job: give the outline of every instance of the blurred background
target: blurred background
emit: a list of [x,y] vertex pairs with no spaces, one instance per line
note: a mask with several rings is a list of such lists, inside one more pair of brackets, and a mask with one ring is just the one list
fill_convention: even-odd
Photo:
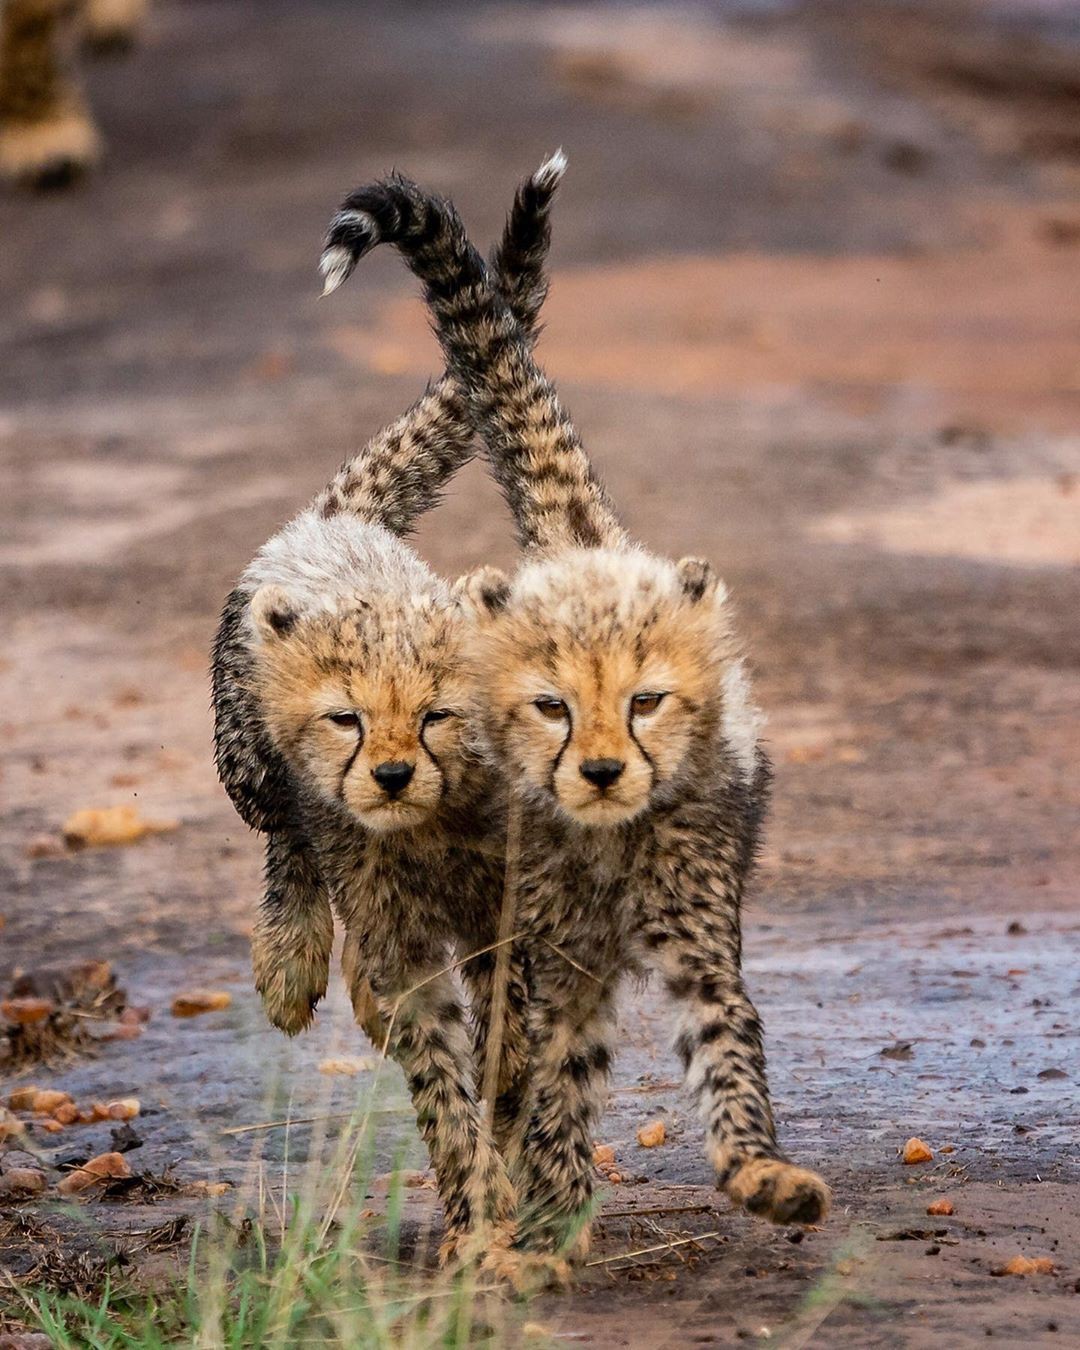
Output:
[[[246,937],[259,891],[260,852],[217,786],[211,764],[206,658],[221,601],[258,546],[440,368],[415,287],[394,253],[378,251],[332,299],[319,301],[316,265],[326,221],[347,190],[394,166],[453,197],[483,247],[496,235],[516,182],[561,144],[570,164],[554,215],[553,283],[540,352],[631,529],[658,551],[709,556],[732,585],[769,718],[777,797],[748,926],[748,967],[770,1034],[781,1121],[803,1141],[801,1157],[837,1177],[819,1129],[848,1130],[840,1191],[875,1173],[867,1129],[900,1120],[895,1080],[866,1077],[866,1056],[896,1037],[936,1040],[939,1089],[904,1087],[909,1128],[946,1117],[957,1140],[985,1129],[1001,1093],[1025,1085],[1026,1152],[1018,1156],[1012,1111],[995,1128],[1005,1169],[1062,1169],[1062,1084],[1035,1078],[1075,967],[1080,730],[1080,12],[1071,0],[719,0],[698,4],[154,0],[129,54],[79,65],[103,160],[72,187],[0,192],[0,583],[3,589],[0,974],[41,961],[107,958],[149,1004],[193,983],[227,986],[235,999],[215,1038],[164,1019],[80,1074],[153,1078],[166,1109],[159,1147],[191,1151],[180,1103],[194,1091],[205,1122],[253,1111],[269,1063],[307,1093],[310,1044],[287,1044],[262,1024],[246,965]],[[506,514],[478,464],[469,467],[418,536],[423,553],[447,574],[515,556]],[[128,847],[72,851],[61,833],[76,810],[115,804],[178,827]],[[621,1076],[634,1082],[663,1051],[667,1021],[652,995],[637,1006]],[[693,1132],[667,1175],[701,1172]]]

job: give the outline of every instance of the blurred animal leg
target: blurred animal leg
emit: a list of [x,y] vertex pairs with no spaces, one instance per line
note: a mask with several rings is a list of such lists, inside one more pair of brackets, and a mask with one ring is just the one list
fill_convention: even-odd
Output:
[[0,176],[38,187],[63,186],[93,165],[100,156],[100,141],[77,83],[75,57],[75,10],[71,0],[7,0],[0,8]]

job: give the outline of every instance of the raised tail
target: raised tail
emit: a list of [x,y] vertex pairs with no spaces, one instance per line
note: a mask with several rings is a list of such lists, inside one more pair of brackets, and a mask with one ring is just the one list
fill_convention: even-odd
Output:
[[[327,293],[343,283],[362,256],[380,242],[395,244],[422,283],[450,369],[467,397],[476,423],[486,442],[494,473],[513,512],[523,547],[544,550],[618,545],[626,540],[613,510],[549,381],[533,360],[530,348],[536,322],[521,319],[546,292],[546,279],[533,260],[543,258],[547,250],[546,207],[565,170],[565,159],[559,151],[520,187],[495,264],[519,264],[522,281],[516,288],[499,281],[470,242],[454,206],[397,174],[351,193],[331,223],[321,263]],[[538,275],[539,285],[526,279]]]
[[[378,433],[360,453],[347,462],[314,502],[314,509],[326,517],[345,512],[382,525],[398,535],[408,534],[420,516],[436,505],[444,485],[471,456],[475,423],[467,398],[451,375],[445,375],[399,418]],[[550,209],[562,171],[549,163],[519,186],[501,238],[492,256],[493,283],[529,342],[534,340],[548,287],[545,265],[550,245]],[[370,248],[382,237],[374,219],[347,205],[335,219],[322,261],[325,295],[336,289]],[[410,203],[395,215],[392,202],[382,201],[381,217],[389,233],[417,227]]]

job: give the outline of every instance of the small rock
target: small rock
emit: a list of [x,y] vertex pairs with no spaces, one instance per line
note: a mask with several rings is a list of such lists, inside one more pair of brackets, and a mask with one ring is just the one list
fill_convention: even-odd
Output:
[[917,1137],[907,1139],[902,1152],[902,1160],[905,1165],[913,1165],[933,1160],[933,1152],[926,1143]]
[[231,1183],[224,1181],[212,1182],[204,1180],[200,1180],[191,1183],[183,1188],[182,1194],[193,1197],[217,1198],[229,1192],[232,1188]]
[[33,1104],[34,1099],[41,1089],[34,1085],[29,1085],[12,1090],[8,1098],[8,1105],[10,1109],[18,1111],[30,1111],[34,1109]]
[[26,996],[9,998],[0,1002],[0,1013],[7,1021],[22,1025],[36,1024],[45,1021],[56,1008],[55,1003],[49,999]]
[[666,1130],[663,1120],[658,1120],[641,1127],[637,1132],[637,1140],[640,1146],[647,1148],[654,1148],[664,1144],[666,1137]]
[[1026,1276],[1036,1274],[1053,1274],[1056,1268],[1054,1262],[1048,1257],[1029,1258],[1018,1254],[1003,1265],[993,1269],[991,1273],[996,1276]]
[[87,1171],[93,1175],[105,1178],[125,1178],[131,1176],[131,1169],[125,1158],[119,1152],[107,1152],[93,1158],[83,1165],[83,1170]]
[[117,1152],[110,1152],[98,1156],[88,1161],[81,1167],[67,1174],[58,1185],[58,1190],[63,1194],[77,1194],[89,1189],[96,1184],[114,1178],[123,1178],[132,1176],[130,1167],[123,1155]]
[[172,1000],[171,1011],[173,1016],[181,1018],[191,1017],[214,1011],[222,1010],[229,1007],[232,1001],[231,994],[225,991],[193,990],[178,995]]
[[928,1216],[952,1216],[954,1213],[954,1206],[950,1200],[943,1198],[931,1202],[927,1207],[926,1212]]
[[63,1177],[57,1184],[57,1189],[60,1194],[67,1195],[79,1194],[104,1180],[81,1169],[76,1169]]
[[177,820],[144,820],[133,805],[121,805],[107,808],[85,808],[74,813],[65,823],[62,831],[65,843],[72,848],[117,846],[133,843],[149,835],[174,831],[180,826]]
[[40,1169],[28,1167],[14,1167],[6,1170],[0,1180],[0,1194],[11,1195],[22,1195],[41,1194],[46,1188],[47,1182],[44,1174]]
[[594,1165],[601,1168],[613,1166],[615,1162],[615,1153],[614,1149],[611,1145],[603,1144],[599,1144],[594,1147],[593,1159]]
[[133,1119],[140,1114],[140,1103],[138,1099],[132,1098],[127,1098],[110,1102],[106,1108],[108,1119],[116,1121],[125,1121]]
[[53,1119],[57,1121],[62,1125],[71,1125],[79,1122],[81,1113],[78,1107],[72,1101],[59,1103],[52,1113]]
[[371,1071],[372,1063],[370,1059],[359,1057],[326,1058],[318,1064],[318,1072],[327,1075],[335,1075],[354,1076],[360,1073]]
[[36,1113],[54,1116],[59,1107],[73,1103],[70,1094],[61,1091],[41,1089],[37,1091],[32,1099],[30,1109]]

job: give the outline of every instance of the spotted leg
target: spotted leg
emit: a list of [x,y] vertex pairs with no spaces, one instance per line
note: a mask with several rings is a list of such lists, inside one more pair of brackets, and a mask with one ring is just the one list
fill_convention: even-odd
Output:
[[[523,954],[516,946],[511,955],[502,1010],[502,1023],[497,1039],[500,1044],[499,1068],[492,1122],[492,1129],[497,1149],[508,1159],[520,1143],[520,1125],[523,1108],[528,1059],[527,990]],[[461,971],[469,993],[471,1008],[477,1085],[482,1087],[485,1079],[488,1046],[492,1031],[493,987],[496,971],[495,953],[487,952],[467,962]]]
[[266,860],[266,890],[252,934],[252,955],[255,983],[269,1020],[288,1035],[295,1035],[310,1026],[317,1003],[326,993],[334,932],[333,917],[327,893],[314,854],[305,836],[298,832],[282,830],[267,835]]
[[600,980],[584,973],[542,944],[531,950],[529,1093],[523,1147],[515,1172],[521,1198],[521,1216],[517,1246],[532,1251],[576,1257],[587,1251],[593,1194],[593,1136],[606,1101],[614,1033],[615,978]]
[[508,1246],[513,1236],[514,1196],[504,1163],[498,1151],[474,1088],[473,1055],[464,1008],[449,974],[438,974],[423,983],[432,971],[410,970],[408,988],[400,992],[380,981],[374,992],[374,1004],[385,1028],[385,1050],[402,1067],[417,1116],[418,1127],[427,1147],[444,1210],[445,1228],[440,1259],[471,1259]]
[[741,970],[740,896],[750,851],[732,834],[730,815],[715,820],[709,811],[690,808],[671,819],[643,880],[645,913],[641,937],[681,1009],[676,1044],[691,1092],[695,1095],[706,1127],[707,1150],[721,1188],[739,1205],[779,1223],[818,1221],[828,1210],[830,1191],[820,1176],[789,1162],[778,1146],[768,1090],[760,1020],[744,988]]

